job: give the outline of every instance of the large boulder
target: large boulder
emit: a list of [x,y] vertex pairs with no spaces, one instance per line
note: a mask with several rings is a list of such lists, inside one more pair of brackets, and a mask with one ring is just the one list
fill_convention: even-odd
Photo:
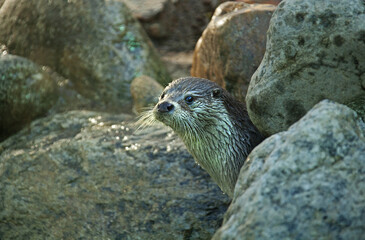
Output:
[[38,0],[22,0],[18,1],[6,0],[0,10],[0,41],[8,47],[10,53],[26,57],[41,65],[46,65],[73,82],[75,89],[84,96],[94,100],[95,104],[111,110],[131,110],[132,103],[129,89],[132,79],[142,74],[148,75],[166,84],[170,79],[152,44],[137,21],[133,18],[128,9],[121,1],[110,1],[100,0],[78,1]]
[[216,10],[211,21],[196,45],[191,72],[192,76],[209,79],[216,82],[242,100],[244,100],[251,77],[259,65],[265,52],[266,34],[271,16],[275,9],[273,5],[248,4],[241,2],[227,2],[220,5]]
[[46,114],[49,109],[56,103],[58,96],[58,92],[55,75],[47,68],[43,68],[31,61],[21,57],[0,52],[0,141],[19,130],[23,127],[27,125],[33,120],[38,117]]
[[350,102],[365,93],[365,6],[362,0],[343,1],[339,0],[292,0],[281,2],[273,15],[268,32],[266,51],[263,60],[251,80],[246,99],[249,114],[253,122],[264,134],[269,135],[285,130],[300,118],[317,103],[323,99],[329,99],[342,103]]
[[354,111],[343,105],[325,100],[318,104],[301,119],[286,131],[273,135],[253,150],[242,169],[236,185],[234,199],[225,217],[224,224],[212,239],[303,239],[360,239],[365,233],[365,124]]
[[72,111],[36,120],[26,129],[0,143],[0,239],[180,239],[209,239],[219,227],[229,202],[228,198],[199,166],[194,161],[180,140],[168,129],[156,127],[135,132],[129,115],[119,115],[85,111]]

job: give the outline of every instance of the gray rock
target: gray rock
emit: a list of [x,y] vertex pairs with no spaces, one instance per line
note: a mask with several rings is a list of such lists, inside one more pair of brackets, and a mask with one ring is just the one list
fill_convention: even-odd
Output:
[[158,102],[159,98],[159,97],[163,91],[163,87],[154,79],[144,75],[133,79],[133,80],[131,84],[131,94],[133,98],[133,111],[136,113],[140,113],[145,111],[148,109],[152,109],[154,105]]
[[270,135],[285,130],[292,124],[298,120],[317,103],[323,99],[329,99],[341,103],[350,102],[360,95],[365,93],[365,88],[361,85],[365,77],[365,6],[363,1],[359,0],[344,1],[340,0],[294,0],[281,2],[273,15],[268,32],[268,37],[266,51],[263,60],[251,80],[246,99],[249,114],[254,124],[266,135]]
[[239,1],[252,4],[252,3],[265,4],[270,4],[277,5],[283,0],[237,0]]
[[123,0],[131,9],[133,14],[142,24],[148,35],[153,39],[154,43],[162,49],[166,49],[176,51],[189,51],[194,48],[195,43],[199,38],[204,29],[208,23],[214,10],[218,5],[227,0],[205,0],[201,1],[191,0]]
[[271,16],[275,10],[275,6],[264,4],[248,4],[240,2],[227,2],[220,5],[216,10],[211,21],[199,40],[196,44],[191,72],[192,76],[209,79],[219,84],[240,99],[244,100],[251,77],[259,65],[265,52],[266,34]]
[[42,65],[48,66],[66,78],[72,81],[75,89],[84,96],[94,100],[95,104],[109,110],[131,110],[132,104],[130,92],[130,82],[137,76],[144,74],[151,76],[164,84],[168,83],[170,79],[156,51],[140,25],[132,16],[126,6],[120,1],[91,0],[87,1],[60,1],[38,0],[24,0],[16,1],[6,0],[0,11],[0,41],[8,47],[10,53],[26,57]]
[[198,167],[181,142],[170,131],[160,127],[149,128],[135,133],[131,123],[131,117],[127,115],[111,115],[103,113],[83,111],[73,111],[33,121],[28,131],[22,131],[6,140],[0,144],[0,239],[209,239],[220,225],[229,200],[203,170]]
[[193,56],[193,51],[186,51],[182,52],[167,52],[163,53],[162,59],[166,66],[170,74],[173,79],[176,79],[184,77],[189,76],[191,75],[191,71]]
[[57,84],[50,71],[24,58],[0,52],[0,141],[24,127],[37,117],[44,115],[55,103],[58,97]]
[[123,0],[127,6],[128,6],[135,17],[141,21],[151,22],[155,17],[156,19],[159,14],[163,14],[164,9],[172,6],[168,6],[174,4],[179,0]]
[[247,164],[243,166],[235,190],[235,195],[231,205],[225,216],[224,224],[216,234],[213,239],[328,239],[360,239],[365,233],[365,124],[355,112],[343,105],[326,100],[319,103],[298,122],[293,125],[288,131],[276,134],[267,139],[249,154]]

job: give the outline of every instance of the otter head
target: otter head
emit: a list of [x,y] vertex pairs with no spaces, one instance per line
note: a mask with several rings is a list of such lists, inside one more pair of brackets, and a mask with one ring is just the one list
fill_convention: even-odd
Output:
[[154,115],[157,120],[172,128],[173,130],[183,138],[193,138],[209,125],[215,124],[217,118],[213,112],[221,112],[224,107],[222,100],[220,98],[224,90],[214,82],[204,79],[189,77],[187,78],[181,78],[174,81],[167,86],[161,95],[158,102],[153,110]]

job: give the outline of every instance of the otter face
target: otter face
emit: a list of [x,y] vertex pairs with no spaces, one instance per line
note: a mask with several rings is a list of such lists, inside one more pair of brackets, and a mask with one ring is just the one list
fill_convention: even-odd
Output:
[[191,78],[184,78],[173,81],[169,86],[167,86],[161,95],[159,101],[154,108],[153,112],[155,119],[170,127],[180,135],[195,135],[207,125],[212,125],[216,119],[211,113],[213,112],[221,112],[224,104],[219,102],[223,89],[221,88],[215,83],[205,79],[195,78],[189,77]]

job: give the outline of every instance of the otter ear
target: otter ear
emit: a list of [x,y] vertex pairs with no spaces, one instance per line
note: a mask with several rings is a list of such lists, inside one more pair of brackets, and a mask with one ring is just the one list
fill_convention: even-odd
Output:
[[213,98],[219,98],[222,94],[222,89],[218,88],[216,88],[212,90],[211,95]]

